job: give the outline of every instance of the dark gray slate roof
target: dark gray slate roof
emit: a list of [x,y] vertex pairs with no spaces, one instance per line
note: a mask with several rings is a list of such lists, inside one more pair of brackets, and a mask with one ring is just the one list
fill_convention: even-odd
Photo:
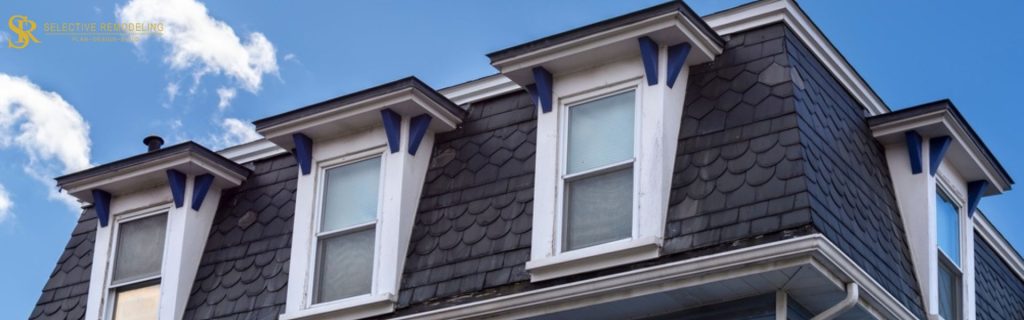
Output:
[[436,305],[443,299],[459,295],[465,295],[516,282],[528,282],[529,276],[523,269],[529,257],[531,237],[536,117],[537,109],[527,94],[522,91],[473,105],[461,128],[438,136],[436,142],[414,228],[399,297],[399,308],[423,303],[429,300]]
[[90,208],[83,212],[49,279],[43,288],[42,294],[28,319],[83,319],[86,309],[87,299],[97,222],[94,211]]
[[912,265],[903,225],[888,171],[883,148],[872,136],[865,117],[867,113],[794,35],[786,28],[786,47],[788,76],[792,78],[799,116],[800,138],[806,158],[805,170],[814,226],[918,317],[924,318],[921,295]]
[[975,234],[975,271],[976,315],[979,320],[999,320],[1024,319],[1024,279],[1019,278],[1005,261],[1003,261],[982,236]]
[[298,171],[293,156],[286,154],[270,159],[256,161],[254,173],[240,186],[226,191],[222,196],[185,312],[184,319],[276,319],[278,314],[283,313],[285,308],[294,208],[294,202]]

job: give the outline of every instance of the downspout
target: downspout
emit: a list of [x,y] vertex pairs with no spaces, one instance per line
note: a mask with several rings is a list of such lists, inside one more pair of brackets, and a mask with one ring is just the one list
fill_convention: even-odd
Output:
[[846,285],[846,290],[847,294],[845,298],[837,304],[813,317],[812,320],[826,320],[836,318],[836,317],[854,307],[857,303],[859,299],[859,286],[855,283],[851,282]]

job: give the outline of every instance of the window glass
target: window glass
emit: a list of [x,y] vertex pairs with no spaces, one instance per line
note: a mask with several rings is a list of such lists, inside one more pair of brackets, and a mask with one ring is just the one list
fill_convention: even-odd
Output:
[[381,158],[377,157],[338,167],[327,170],[324,188],[323,215],[321,231],[332,231],[370,222],[376,219],[381,165]]
[[951,262],[958,266],[960,265],[959,209],[946,195],[939,191],[936,198],[937,226],[937,240],[939,249],[948,257]]
[[112,283],[117,284],[159,275],[161,267],[165,238],[167,215],[163,214],[153,216],[125,222],[119,225],[117,244]]
[[374,229],[370,229],[350,233],[321,240],[320,248],[321,256],[319,268],[319,281],[317,302],[331,301],[370,293],[371,285],[374,255]]
[[567,163],[566,174],[572,174],[631,159],[634,153],[634,115],[635,91],[630,91],[575,106],[569,108],[567,156]]
[[580,179],[566,183],[567,205],[565,223],[563,249],[568,251],[632,237],[632,219],[633,171],[631,166],[626,168]]
[[949,266],[945,263],[939,263],[938,271],[939,291],[939,313],[944,319],[949,320],[959,319],[959,302],[960,298],[959,293],[959,280],[956,272]]
[[113,319],[118,320],[153,320],[158,319],[160,288],[160,284],[151,285],[129,289],[119,289],[115,294],[115,306],[113,315]]

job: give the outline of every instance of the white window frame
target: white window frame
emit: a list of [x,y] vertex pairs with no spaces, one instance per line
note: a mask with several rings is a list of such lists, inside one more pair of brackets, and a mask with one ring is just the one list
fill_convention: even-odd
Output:
[[[533,282],[540,281],[653,259],[659,257],[664,235],[670,189],[687,82],[690,68],[684,65],[673,88],[668,88],[664,80],[653,86],[646,83],[644,66],[639,56],[627,56],[582,70],[553,75],[552,109],[549,113],[538,110],[537,127],[537,145],[534,187],[534,208],[531,259],[525,264]],[[636,102],[634,106],[633,215],[633,233],[631,238],[565,251],[562,244],[564,231],[565,189],[563,177],[566,167],[566,152],[568,125],[568,108],[630,90],[635,90]],[[658,79],[667,79],[667,47],[659,47]]]
[[[630,79],[623,82],[617,83],[587,91],[578,93],[561,98],[557,110],[560,114],[559,133],[559,166],[556,196],[555,241],[554,252],[559,255],[566,254],[570,252],[577,252],[581,255],[589,255],[598,254],[603,250],[601,246],[627,244],[637,238],[639,234],[639,177],[638,173],[639,145],[640,107],[642,103],[642,93],[643,87],[639,79]],[[633,170],[632,176],[631,233],[630,238],[617,240],[568,251],[565,251],[565,235],[567,214],[566,189],[570,179],[582,179],[612,172],[617,169],[625,168],[627,163]],[[631,91],[635,93],[633,109],[634,116],[633,131],[633,148],[632,157],[628,160],[589,169],[578,173],[568,174],[568,145],[569,113],[570,109],[588,103]]]
[[[938,197],[938,193],[943,193],[957,209],[959,263],[953,263],[938,245],[937,208],[932,208],[936,213],[936,221],[934,230],[935,238],[933,242],[933,250],[936,256],[934,262],[928,267],[932,274],[930,277],[935,279],[933,288],[935,300],[938,303],[938,287],[939,264],[948,264],[955,273],[959,282],[956,289],[960,304],[955,311],[960,315],[960,319],[972,319],[975,312],[974,299],[974,256],[973,217],[968,217],[966,195],[965,191],[954,186],[965,184],[951,182],[963,180],[943,162],[935,178],[935,197]],[[933,206],[940,200],[936,198]]]
[[[313,283],[307,287],[310,308],[329,308],[336,305],[358,304],[380,293],[378,283],[381,245],[379,245],[382,235],[380,225],[383,221],[382,211],[384,186],[384,173],[387,166],[386,147],[382,146],[319,161],[315,165],[317,175],[316,180],[313,235],[310,239],[309,250],[309,272]],[[374,232],[374,242],[371,285],[370,292],[365,294],[331,301],[315,302],[320,279],[318,270],[320,254],[320,241],[322,237],[329,237],[343,233],[349,233],[357,229],[361,230],[371,225]],[[332,169],[380,157],[381,164],[378,188],[377,211],[373,221],[346,228],[325,233],[321,232],[323,217],[323,205],[327,171]]]
[[[170,257],[167,256],[168,250],[168,236],[171,231],[170,224],[170,215],[172,207],[169,203],[120,214],[112,219],[111,230],[112,235],[110,243],[109,256],[109,266],[105,268],[106,276],[104,279],[104,290],[106,293],[105,315],[105,319],[113,319],[116,302],[116,297],[118,289],[144,283],[153,281],[159,279],[157,285],[160,287],[161,301],[164,293],[163,282],[164,268],[166,264],[164,261]],[[162,247],[160,272],[156,275],[130,281],[118,284],[113,283],[114,270],[116,265],[117,252],[122,224],[148,218],[165,214],[167,220],[165,220],[165,237]],[[162,307],[158,303],[158,315]]]

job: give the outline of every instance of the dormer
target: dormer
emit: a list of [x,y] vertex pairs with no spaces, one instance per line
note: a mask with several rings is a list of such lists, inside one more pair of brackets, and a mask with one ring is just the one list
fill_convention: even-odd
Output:
[[407,78],[264,119],[255,122],[257,131],[275,144],[293,153],[299,166],[286,310],[281,319],[334,318],[359,318],[393,312],[416,213],[436,133],[454,130],[460,123],[466,112],[416,78]]
[[249,170],[193,142],[187,142],[161,149],[162,138],[148,137],[149,152],[57,178],[58,186],[80,201],[92,205],[98,219],[85,319],[115,319],[140,317],[167,319],[182,318],[220,198],[222,190],[240,185],[249,174]]
[[885,146],[887,161],[918,281],[921,288],[926,311],[929,316],[948,320],[973,318],[975,302],[974,283],[974,247],[973,218],[981,198],[1009,191],[1014,182],[949,100],[943,100],[868,118],[868,123],[875,138]]
[[674,1],[499,51],[488,55],[492,64],[502,74],[531,93],[538,106],[536,159],[531,259],[526,266],[532,281],[540,281],[659,257],[664,234],[670,187],[690,66],[711,61],[722,52],[723,40],[682,2]]

